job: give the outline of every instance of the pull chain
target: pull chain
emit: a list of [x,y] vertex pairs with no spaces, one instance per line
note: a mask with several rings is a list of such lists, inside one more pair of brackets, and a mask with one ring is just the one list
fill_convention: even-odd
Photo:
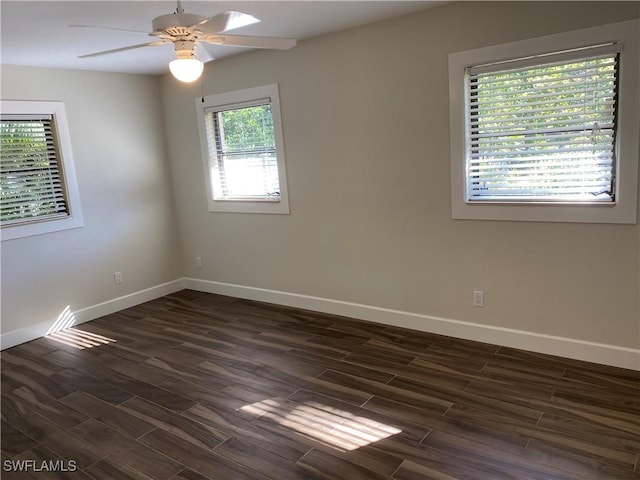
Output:
[[205,102],[204,95],[204,80],[206,68],[202,70],[204,71],[203,72],[201,78],[201,102],[203,103]]

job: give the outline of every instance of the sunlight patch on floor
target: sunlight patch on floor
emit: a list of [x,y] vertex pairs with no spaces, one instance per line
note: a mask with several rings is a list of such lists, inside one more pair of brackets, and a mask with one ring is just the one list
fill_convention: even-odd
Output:
[[116,342],[116,340],[108,337],[71,327],[76,323],[76,318],[68,305],[61,313],[48,331],[46,337],[61,343],[80,349],[91,348],[107,344]]
[[79,328],[69,328],[64,330],[60,330],[49,335],[46,337],[58,342],[63,343],[78,349],[83,349],[96,347],[116,342],[116,340],[108,337],[78,329]]
[[316,402],[305,402],[300,404],[284,399],[269,399],[245,406],[241,410],[270,419],[283,426],[340,449],[351,451],[400,433],[401,430],[385,424]]

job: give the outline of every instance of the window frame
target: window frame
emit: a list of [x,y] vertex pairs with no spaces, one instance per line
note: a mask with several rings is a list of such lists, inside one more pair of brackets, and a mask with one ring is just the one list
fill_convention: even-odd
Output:
[[[640,20],[633,20],[492,46],[449,54],[450,135],[451,171],[451,202],[452,218],[457,219],[607,223],[635,224],[637,213],[638,164],[640,116],[638,84],[640,51],[639,44]],[[618,81],[618,128],[615,148],[616,164],[616,183],[615,202],[587,203],[542,202],[538,201],[522,202],[494,201],[488,202],[468,201],[466,189],[467,183],[468,122],[466,81],[468,68],[480,65],[586,47],[611,42],[622,42],[622,50],[620,54],[620,77]]]
[[[278,83],[206,96],[203,103],[202,97],[196,98],[196,105],[208,206],[209,212],[249,213],[289,214],[289,207],[286,174],[283,136],[282,129]],[[273,123],[280,196],[279,201],[267,198],[215,198],[215,185],[213,168],[217,158],[212,158],[208,137],[205,117],[218,111],[229,110],[231,106],[245,107],[267,98],[270,99],[271,112]],[[212,151],[216,151],[215,144]]]
[[51,116],[55,125],[53,133],[53,140],[56,146],[60,172],[64,180],[62,185],[69,212],[66,216],[35,217],[13,222],[0,226],[0,235],[1,241],[7,241],[32,236],[83,227],[83,219],[77,182],[70,135],[64,102],[55,101],[0,100],[0,113],[8,115]]

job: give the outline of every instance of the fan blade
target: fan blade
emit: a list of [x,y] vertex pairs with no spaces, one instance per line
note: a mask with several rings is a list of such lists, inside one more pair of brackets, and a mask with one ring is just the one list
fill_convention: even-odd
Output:
[[203,44],[199,42],[195,44],[194,51],[196,58],[198,58],[201,62],[206,63],[207,63],[214,60],[214,57],[208,52],[206,48]]
[[296,40],[292,39],[272,37],[244,36],[231,35],[209,35],[202,40],[206,42],[221,45],[254,48],[276,49],[283,50],[288,50],[296,45]]
[[79,56],[79,58],[89,58],[94,57],[111,54],[134,49],[150,46],[158,46],[172,43],[168,41],[153,41],[155,42],[150,42],[142,44],[134,45],[105,51]]
[[194,29],[210,35],[224,32],[261,22],[260,20],[253,16],[239,11],[227,11],[219,14],[191,27]]
[[128,32],[133,33],[137,33],[149,35],[149,32],[136,30],[113,27],[93,25],[81,25],[75,24],[73,25],[67,25],[68,28],[86,28],[99,29],[117,31]]

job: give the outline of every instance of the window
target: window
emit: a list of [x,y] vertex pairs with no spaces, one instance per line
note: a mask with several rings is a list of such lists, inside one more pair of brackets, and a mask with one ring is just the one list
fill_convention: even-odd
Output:
[[638,21],[622,23],[450,55],[452,167],[452,209],[454,218],[468,218],[635,223],[638,156],[638,100],[637,91]]
[[[616,110],[619,45],[610,44],[599,47],[561,53],[531,60],[523,60],[467,69],[467,109],[469,121],[467,167],[467,201],[493,201],[614,202]],[[576,59],[557,60],[565,54],[576,55]]]
[[82,222],[66,120],[64,104],[57,102],[2,101],[0,119],[0,224],[2,228],[2,241],[83,226]]
[[277,84],[249,89],[205,97],[205,103],[197,99],[202,146],[209,199],[209,210],[219,212],[267,213],[289,213],[286,188]]

